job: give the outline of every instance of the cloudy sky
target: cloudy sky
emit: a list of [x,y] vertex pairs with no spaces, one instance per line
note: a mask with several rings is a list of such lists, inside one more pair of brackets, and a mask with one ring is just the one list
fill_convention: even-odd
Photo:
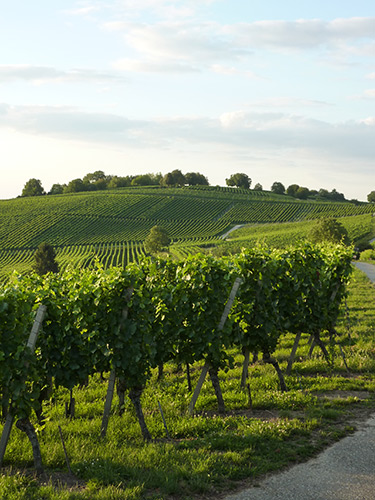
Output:
[[18,196],[29,177],[39,178],[47,192],[53,183],[63,183],[96,170],[115,175],[170,171],[177,168],[185,172],[198,171],[207,176],[211,184],[225,185],[225,178],[241,171],[268,190],[275,180],[287,185],[294,183],[314,189],[336,189],[350,199],[366,200],[369,192],[375,189],[375,0],[131,0],[0,0],[0,146],[2,177],[0,199]]

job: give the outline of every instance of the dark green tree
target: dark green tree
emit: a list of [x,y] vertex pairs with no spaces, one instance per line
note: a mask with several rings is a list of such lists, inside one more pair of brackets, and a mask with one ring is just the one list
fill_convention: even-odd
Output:
[[44,195],[45,193],[44,188],[43,188],[40,180],[33,178],[26,182],[26,183],[22,191],[21,197],[22,196],[26,197],[29,196],[37,196]]
[[367,199],[369,203],[374,203],[375,201],[375,191],[371,191],[367,196]]
[[57,184],[53,184],[49,192],[48,193],[49,195],[62,194],[64,190],[65,185],[63,185],[56,183]]
[[38,247],[34,254],[34,262],[32,267],[35,272],[40,275],[44,275],[50,272],[57,273],[59,269],[58,264],[55,259],[56,259],[56,254],[54,249],[49,243],[43,242]]
[[106,179],[106,176],[104,172],[100,170],[96,171],[95,172],[86,174],[83,178],[83,182],[86,183],[93,184],[100,180]]
[[309,188],[303,187],[302,186],[298,188],[295,194],[295,197],[299,199],[307,199],[310,194]]
[[155,226],[151,228],[151,229],[149,234],[144,241],[144,245],[147,252],[152,253],[158,252],[167,249],[170,243],[170,239],[167,232],[163,227],[159,226]]
[[64,189],[64,193],[70,193],[86,191],[86,186],[82,179],[78,178],[71,181],[68,184]]
[[167,186],[183,186],[186,182],[185,177],[180,170],[176,169],[171,172],[167,173],[161,180],[161,184]]
[[298,190],[300,186],[297,184],[292,184],[287,187],[286,192],[287,195],[295,197]]
[[285,189],[284,185],[280,182],[277,182],[277,181],[273,183],[271,187],[271,191],[276,194],[285,194]]
[[209,185],[208,179],[204,175],[197,172],[189,172],[185,174],[185,183],[191,186],[198,185]]
[[340,243],[349,244],[350,242],[347,230],[343,225],[334,218],[330,217],[322,218],[318,220],[311,230],[309,235],[312,242],[317,243],[326,241],[334,243]]
[[253,190],[258,191],[262,191],[263,189],[263,187],[260,183],[256,183],[253,188]]
[[129,176],[125,177],[116,176],[112,176],[109,181],[108,184],[108,189],[120,188],[121,187],[126,187],[130,185],[132,179]]
[[242,173],[235,173],[237,174],[232,174],[226,181],[227,186],[235,186],[239,188],[248,189],[250,188],[252,180],[246,174]]

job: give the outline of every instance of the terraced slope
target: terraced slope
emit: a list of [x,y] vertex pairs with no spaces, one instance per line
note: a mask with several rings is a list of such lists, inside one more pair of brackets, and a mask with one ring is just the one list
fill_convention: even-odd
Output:
[[369,213],[372,208],[370,204],[355,205],[348,203],[322,203],[311,201],[304,202],[285,196],[280,196],[267,192],[215,187],[177,188],[146,187],[142,188],[126,188],[110,191],[24,198],[0,201],[0,278],[4,278],[15,268],[20,271],[29,270],[33,253],[41,242],[46,241],[56,248],[61,267],[71,264],[85,266],[98,257],[106,266],[123,265],[132,260],[136,260],[144,253],[143,241],[152,227],[157,224],[166,228],[173,242],[173,253],[183,255],[190,250],[192,245],[213,244],[223,233],[236,224],[284,222],[313,219],[325,215],[345,216]]

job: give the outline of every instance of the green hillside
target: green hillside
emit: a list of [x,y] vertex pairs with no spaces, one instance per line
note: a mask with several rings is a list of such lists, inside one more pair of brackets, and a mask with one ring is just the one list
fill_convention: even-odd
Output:
[[216,244],[224,233],[237,224],[262,224],[294,222],[304,220],[312,220],[325,215],[340,217],[365,214],[374,211],[371,204],[362,204],[304,201],[283,195],[276,195],[270,192],[208,186],[200,187],[166,188],[151,186],[125,188],[107,191],[21,198],[0,201],[0,278],[7,276],[15,269],[22,272],[29,269],[34,251],[41,242],[46,241],[55,247],[59,264],[63,268],[69,264],[86,266],[97,257],[106,266],[126,264],[144,254],[143,241],[153,226],[158,224],[166,229],[172,241],[171,252],[179,257],[198,247]]

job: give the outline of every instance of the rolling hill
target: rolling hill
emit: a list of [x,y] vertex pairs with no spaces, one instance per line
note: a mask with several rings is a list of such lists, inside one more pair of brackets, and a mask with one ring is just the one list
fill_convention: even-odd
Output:
[[[178,257],[203,246],[214,245],[221,241],[219,237],[236,225],[250,224],[269,225],[274,229],[274,223],[287,223],[312,220],[324,216],[346,217],[373,213],[373,205],[365,203],[358,204],[310,201],[304,201],[283,195],[276,195],[270,192],[208,186],[175,188],[166,188],[151,186],[124,188],[114,190],[21,198],[0,201],[0,279],[7,276],[15,269],[21,272],[30,269],[34,251],[42,241],[46,241],[55,247],[59,264],[63,268],[70,264],[87,267],[96,257],[106,266],[125,264],[144,255],[143,242],[153,225],[162,225],[167,231],[172,241],[171,252]],[[361,232],[368,232],[368,224]]]

